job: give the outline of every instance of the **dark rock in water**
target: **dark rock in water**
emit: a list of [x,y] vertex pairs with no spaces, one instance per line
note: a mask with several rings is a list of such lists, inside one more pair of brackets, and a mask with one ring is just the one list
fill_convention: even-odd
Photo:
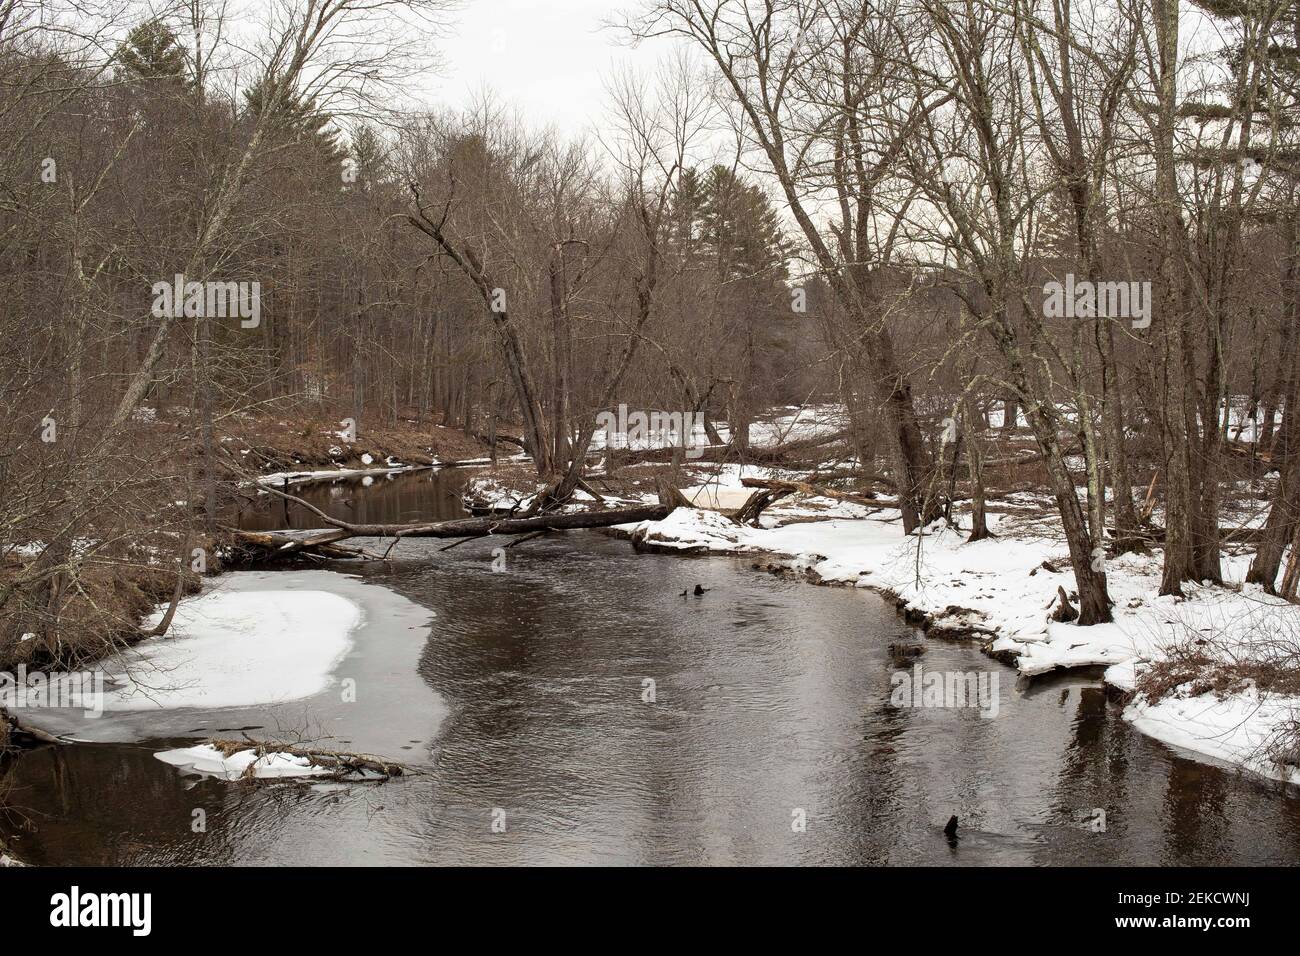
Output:
[[958,817],[954,815],[949,820],[943,831],[945,836],[951,839],[955,837],[958,829]]
[[903,661],[919,657],[923,654],[925,649],[923,644],[916,643],[912,644],[892,643],[888,645],[889,654],[895,661]]

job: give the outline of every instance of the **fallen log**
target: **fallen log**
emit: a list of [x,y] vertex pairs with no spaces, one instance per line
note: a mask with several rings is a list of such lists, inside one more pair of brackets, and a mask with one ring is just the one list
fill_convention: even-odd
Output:
[[874,507],[888,507],[897,503],[871,496],[839,491],[804,481],[743,478],[741,484],[745,487],[784,491],[787,495],[796,492],[811,496],[826,497]]
[[694,504],[684,496],[674,483],[665,476],[659,475],[655,482],[657,495],[661,503],[674,507],[695,508]]
[[[314,767],[329,771],[329,775],[339,780],[368,775],[372,779],[414,775],[421,775],[425,772],[416,770],[398,762],[368,754],[336,751],[312,747],[256,740],[244,734],[244,741],[213,738],[207,742],[227,759],[241,752],[253,751],[258,759],[271,754],[284,754],[305,759]],[[255,779],[256,765],[254,761],[244,770],[244,779]]]
[[1062,623],[1067,623],[1076,620],[1079,616],[1079,612],[1075,609],[1063,587],[1058,586],[1058,594],[1059,604],[1055,611],[1051,614],[1051,620]]
[[413,537],[460,538],[518,535],[541,531],[595,528],[663,519],[674,509],[671,505],[654,504],[634,507],[539,515],[526,518],[468,518],[416,524],[357,524],[332,518],[314,509],[334,529],[305,536],[288,534],[283,532],[228,530],[232,537],[246,548],[261,552],[264,558],[275,559],[311,553],[326,557],[373,557],[367,554],[338,548],[338,542],[356,537],[404,539]]
[[852,468],[832,468],[830,469],[818,469],[810,478],[816,478],[823,482],[828,481],[844,480],[878,484],[890,489],[896,489],[896,483],[889,476],[877,473],[867,472]]
[[754,527],[759,527],[759,518],[764,510],[782,498],[794,493],[792,489],[778,488],[776,489],[760,489],[753,492],[740,509],[731,516],[734,521],[741,525],[750,525]]
[[67,742],[38,728],[20,723],[18,719],[0,708],[0,754],[8,749],[31,748],[41,744],[51,744],[60,745]]
[[[1219,526],[1220,545],[1258,545],[1265,537],[1265,529],[1261,527],[1245,527]],[[1130,537],[1149,543],[1162,544],[1166,538],[1165,528],[1148,521],[1138,528],[1127,532]],[[1114,528],[1109,527],[1105,531],[1113,538],[1116,533]]]
[[344,537],[427,537],[444,538],[519,534],[539,530],[561,530],[604,527],[619,524],[664,519],[671,511],[673,507],[657,504],[615,509],[603,509],[580,512],[539,515],[527,518],[466,518],[419,524],[358,524],[334,522],[337,529],[348,532]]
[[[527,447],[522,437],[515,436],[499,432],[494,436],[497,443],[508,443],[516,446],[523,450],[527,451]],[[477,432],[471,432],[471,436],[486,444],[491,445],[492,441],[492,436]]]

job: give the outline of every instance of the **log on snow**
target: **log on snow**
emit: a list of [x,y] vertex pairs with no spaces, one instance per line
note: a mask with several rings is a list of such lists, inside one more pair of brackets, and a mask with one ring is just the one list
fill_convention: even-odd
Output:
[[843,492],[806,482],[789,480],[776,480],[749,478],[743,478],[741,483],[745,487],[779,490],[789,493],[796,492],[811,496],[819,496],[861,504],[872,507],[892,507],[898,502],[847,492]]

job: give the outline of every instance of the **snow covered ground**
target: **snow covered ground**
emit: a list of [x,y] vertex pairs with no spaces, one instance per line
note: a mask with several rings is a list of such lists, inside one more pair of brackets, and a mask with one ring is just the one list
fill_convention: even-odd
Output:
[[[846,427],[847,421],[842,405],[828,405],[790,406],[779,409],[750,424],[749,439],[753,447],[772,447],[795,441],[833,434]],[[682,443],[682,436],[674,430],[653,428],[650,416],[676,414],[682,419],[690,413],[656,410],[628,410],[625,405],[619,413],[609,412],[614,422],[612,427],[597,427],[588,449],[594,453],[609,448],[644,450],[662,448]],[[692,416],[691,426],[682,430],[686,432],[684,445],[693,448],[701,448],[710,445],[702,420]],[[715,422],[717,432],[724,444],[731,440],[731,430],[727,422]],[[644,416],[639,420],[632,416]]]
[[[791,510],[816,506],[827,520],[788,522],[778,507],[764,513],[764,528],[742,528],[714,510],[677,509],[665,519],[622,528],[637,540],[660,549],[773,555],[781,565],[818,581],[871,588],[897,596],[903,606],[926,617],[938,631],[983,637],[989,652],[1013,658],[1026,678],[1063,668],[1102,666],[1108,683],[1131,692],[1138,674],[1177,645],[1199,640],[1223,653],[1250,656],[1288,633],[1300,641],[1300,608],[1240,584],[1249,566],[1249,555],[1224,556],[1224,578],[1238,587],[1188,587],[1188,598],[1159,597],[1160,556],[1127,555],[1106,562],[1115,619],[1113,624],[1083,628],[1051,621],[1058,586],[1070,593],[1075,588],[1065,542],[1053,522],[1012,515],[990,515],[989,524],[996,538],[967,544],[966,535],[937,524],[920,537],[903,538],[898,512],[803,497],[785,505]],[[1204,758],[1234,764],[1268,776],[1300,783],[1296,767],[1274,765],[1260,758],[1260,748],[1293,713],[1300,713],[1300,699],[1261,694],[1249,686],[1220,700],[1212,694],[1190,696],[1186,687],[1153,705],[1137,695],[1124,714],[1142,732]],[[711,486],[686,490],[700,504],[734,508],[747,495],[735,474],[724,474]]]

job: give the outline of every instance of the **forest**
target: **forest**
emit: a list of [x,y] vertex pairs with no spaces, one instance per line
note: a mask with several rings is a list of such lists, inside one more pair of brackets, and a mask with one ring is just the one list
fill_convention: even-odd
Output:
[[[1041,575],[1017,602],[1037,609],[1042,637],[992,647],[1032,675],[1046,646],[1053,667],[1128,661],[1150,702],[1176,691],[1300,695],[1300,452],[1300,3],[1275,0],[638,0],[612,6],[603,29],[631,47],[661,49],[656,70],[611,69],[587,135],[564,136],[487,91],[468,108],[423,101],[413,91],[454,37],[456,6],[443,0],[278,0],[241,6],[185,0],[145,9],[124,0],[0,0],[0,617],[0,665],[80,666],[166,628],[206,574],[281,550],[325,560],[372,557],[405,536],[465,537],[632,524],[637,544],[757,551],[778,501],[813,501],[851,518],[885,514],[889,547],[912,546],[913,563],[884,587],[930,623],[946,616],[991,639],[1014,637],[972,595],[922,606],[923,555],[993,541],[1011,555],[1026,516],[1048,548],[1014,573]],[[313,509],[326,533],[308,542],[239,528],[230,515],[257,497],[302,505],[285,475],[320,468],[484,466],[476,517],[443,527],[431,515],[367,522]],[[1234,602],[1251,635],[1157,644],[1113,657],[1114,629],[1134,607],[1187,608]],[[1300,721],[1270,724],[1269,760],[1300,774]],[[628,411],[698,426],[627,441]],[[832,556],[816,541],[793,550]]]

